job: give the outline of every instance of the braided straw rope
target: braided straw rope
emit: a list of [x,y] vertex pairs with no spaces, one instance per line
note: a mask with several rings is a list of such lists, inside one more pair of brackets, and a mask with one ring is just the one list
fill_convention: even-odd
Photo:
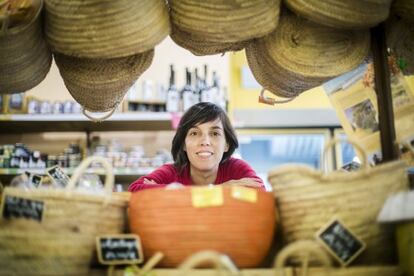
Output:
[[77,58],[55,53],[55,60],[65,84],[70,93],[78,103],[88,110],[95,112],[105,112],[114,109],[122,100],[125,94],[132,85],[139,77],[151,64],[154,54],[154,49],[144,53],[121,58],[107,59],[95,59]]
[[392,9],[396,14],[400,16],[405,20],[410,21],[408,22],[414,23],[414,2],[411,0],[394,0],[393,4],[392,5]]
[[41,25],[41,12],[43,5],[43,1],[39,0],[33,1],[35,11],[31,21],[26,25],[14,27],[8,29],[6,19],[0,31],[0,94],[7,93],[17,93],[26,91],[38,85],[46,76],[51,66],[52,59],[52,55],[43,37]]
[[322,1],[318,0],[285,0],[286,6],[296,13],[314,22],[327,26],[344,29],[366,29],[374,26],[388,18],[392,0],[326,0]]
[[[391,263],[395,257],[392,229],[376,223],[376,218],[386,198],[391,194],[408,189],[408,181],[405,162],[395,161],[376,166],[372,168],[365,164],[361,170],[354,172],[347,172],[337,171],[329,173],[320,172],[306,166],[294,165],[287,165],[271,170],[268,174],[268,178],[273,187],[275,196],[279,206],[283,233],[285,241],[289,243],[295,241],[303,239],[312,239],[317,231],[331,219],[335,216],[339,218],[361,239],[366,243],[366,250],[354,262],[361,264],[382,264]],[[326,154],[327,148],[338,141],[333,141],[325,148],[324,155]]]
[[[74,174],[66,188],[62,190],[52,189],[26,190],[8,187],[4,191],[4,196],[8,195],[41,201],[44,203],[43,214],[41,222],[20,218],[0,219],[0,275],[87,275],[93,256],[95,248],[95,235],[122,233],[125,227],[126,219],[126,209],[127,201],[117,197],[112,197],[113,179],[112,169],[108,162],[102,157],[91,157],[84,160],[79,167],[75,170]],[[105,187],[105,194],[82,193],[73,189],[80,176],[93,161],[103,164],[106,172]]]
[[246,48],[246,55],[249,65],[256,79],[264,88],[281,97],[292,98],[309,89],[319,85],[329,79],[347,72],[358,66],[368,54],[370,45],[369,31],[342,31],[312,23],[296,16],[288,11],[284,11],[280,19],[279,25],[276,31],[265,37],[253,40]]
[[113,1],[91,0],[46,0],[46,37],[54,51],[71,56],[91,58],[112,58],[129,56],[151,50],[167,36],[170,31],[168,11],[164,0],[143,0],[137,1],[121,0]]
[[174,0],[169,2],[170,8],[170,16],[173,27],[172,38],[177,44],[189,50],[197,55],[219,54],[228,51],[238,50],[242,48],[245,41],[255,38],[265,36],[277,28],[279,14],[280,0],[272,0],[268,1],[262,0],[228,0],[224,1],[216,0],[201,1],[195,0]]

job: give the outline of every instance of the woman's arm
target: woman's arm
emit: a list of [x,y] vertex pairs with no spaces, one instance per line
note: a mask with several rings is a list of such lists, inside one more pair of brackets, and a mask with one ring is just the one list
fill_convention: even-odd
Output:
[[149,174],[145,176],[142,176],[135,181],[129,186],[128,191],[132,192],[146,189],[155,188],[159,188],[164,187],[170,183],[174,182],[176,172],[172,165],[167,164],[162,166]]
[[240,159],[232,158],[226,162],[230,162],[227,169],[226,168],[226,173],[230,175],[230,180],[227,181],[221,184],[223,185],[239,185],[259,189],[265,191],[265,187],[263,181],[250,166],[248,163]]

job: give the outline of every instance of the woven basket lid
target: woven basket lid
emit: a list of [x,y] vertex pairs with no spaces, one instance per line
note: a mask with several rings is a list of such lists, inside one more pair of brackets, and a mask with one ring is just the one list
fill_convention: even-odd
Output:
[[312,23],[287,11],[282,14],[278,29],[268,36],[252,41],[246,48],[246,54],[248,62],[256,79],[267,89],[277,95],[292,98],[302,92],[318,85],[329,79],[347,72],[358,66],[368,54],[370,45],[370,37],[368,31],[339,30]]
[[170,35],[173,41],[180,46],[188,50],[192,53],[197,56],[202,56],[219,54],[224,53],[230,51],[238,51],[243,49],[247,44],[245,41],[232,43],[224,43],[210,42],[203,40],[198,40],[192,37],[192,33],[188,33],[181,30],[172,23],[172,30]]
[[126,0],[108,1],[86,0],[47,0],[46,5],[46,37],[54,51],[70,56],[92,58],[112,58],[129,56],[151,50],[167,36],[170,31],[168,11],[164,0],[148,0],[132,1]]
[[240,0],[236,1],[232,0],[206,0],[202,1],[196,0],[174,0],[170,2],[170,15],[172,23],[183,32],[192,34],[191,38],[196,41],[206,41],[207,44],[212,43],[235,43],[266,35],[273,31],[277,26],[279,14],[280,0]]
[[55,60],[65,84],[70,93],[79,104],[89,111],[96,112],[105,112],[114,109],[122,100],[128,90],[139,77],[151,64],[154,54],[154,49],[144,53],[133,55],[128,57],[109,59],[95,59],[77,58],[55,53]]
[[46,76],[51,66],[52,59],[52,55],[42,35],[41,20],[41,12],[43,5],[43,1],[39,0],[34,0],[33,5],[34,11],[31,20],[26,24],[8,28],[4,25],[0,32],[0,94],[11,93],[17,93],[26,91],[38,85]]
[[394,0],[392,7],[392,9],[396,14],[400,16],[405,20],[409,21],[412,23],[414,23],[414,1],[412,0]]
[[386,33],[387,45],[391,50],[393,54],[397,59],[402,61],[405,66],[402,70],[404,74],[409,75],[414,74],[414,25],[400,18],[394,17],[388,20],[386,26]]
[[320,24],[337,28],[345,29],[362,28],[367,28],[372,27],[387,19],[389,12],[392,0],[323,0],[285,0],[284,2],[288,8],[301,16]]

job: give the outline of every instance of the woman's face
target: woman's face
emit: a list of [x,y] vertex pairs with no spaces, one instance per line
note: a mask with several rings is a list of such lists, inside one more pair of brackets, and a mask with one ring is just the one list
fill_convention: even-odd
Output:
[[196,169],[196,170],[204,172],[209,172],[217,170],[224,152],[228,151],[228,145],[226,140],[222,123],[219,117],[217,120],[199,124],[191,128],[187,133],[185,140],[185,149],[192,170]]

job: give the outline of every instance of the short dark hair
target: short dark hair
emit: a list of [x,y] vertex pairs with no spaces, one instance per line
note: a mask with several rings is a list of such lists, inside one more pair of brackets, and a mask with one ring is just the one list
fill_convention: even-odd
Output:
[[196,125],[220,119],[223,125],[226,143],[228,144],[228,151],[224,152],[221,163],[229,159],[239,145],[237,137],[233,127],[225,111],[215,104],[208,102],[201,102],[194,105],[185,112],[181,119],[174,137],[172,141],[172,147],[171,151],[174,161],[174,166],[181,171],[188,165],[189,161],[186,153],[184,149],[186,136],[189,130]]

